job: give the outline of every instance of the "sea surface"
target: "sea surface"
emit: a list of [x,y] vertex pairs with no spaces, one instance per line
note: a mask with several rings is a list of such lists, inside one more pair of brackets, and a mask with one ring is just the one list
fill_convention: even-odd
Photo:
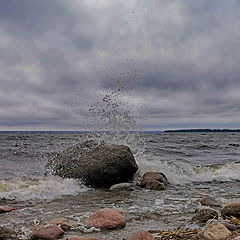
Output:
[[[112,136],[106,133],[62,132],[0,132],[0,199],[15,199],[19,201],[15,206],[16,210],[10,213],[0,215],[0,225],[24,231],[22,238],[26,239],[29,233],[29,228],[39,224],[43,224],[56,217],[67,217],[79,222],[79,226],[65,234],[66,236],[79,234],[104,239],[122,239],[139,230],[155,230],[172,229],[180,227],[198,228],[199,226],[191,221],[195,211],[200,206],[197,200],[207,196],[211,196],[223,204],[240,200],[240,133],[129,133],[119,133]],[[139,170],[134,181],[137,182],[139,177],[144,173],[151,170],[163,172],[171,184],[165,191],[153,191],[142,189],[131,191],[112,192],[106,189],[93,189],[83,185],[79,180],[69,179],[64,179],[54,176],[44,176],[45,166],[48,159],[70,146],[90,139],[96,139],[128,145],[134,154]],[[122,230],[107,232],[101,232],[97,229],[87,227],[84,223],[86,218],[93,212],[103,207],[119,208],[124,210],[128,225]]]

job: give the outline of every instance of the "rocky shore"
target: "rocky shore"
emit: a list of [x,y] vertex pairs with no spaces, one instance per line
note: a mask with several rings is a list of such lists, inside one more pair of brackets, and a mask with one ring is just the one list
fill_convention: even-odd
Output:
[[[23,233],[20,229],[11,229],[0,225],[0,240],[19,240],[23,239],[30,240],[52,240],[56,239],[75,240],[102,240],[93,233],[101,231],[103,236],[106,235],[103,239],[128,240],[153,240],[188,239],[219,240],[223,239],[230,240],[240,240],[240,202],[232,202],[222,207],[221,203],[210,197],[199,199],[199,207],[192,216],[192,221],[196,223],[198,227],[195,229],[173,229],[169,230],[153,229],[140,229],[134,234],[114,238],[107,238],[108,233],[111,232],[116,233],[127,226],[130,220],[125,217],[126,214],[125,209],[103,208],[91,213],[82,223],[80,223],[64,216],[47,221],[44,223],[38,223],[33,226],[29,226]],[[7,214],[11,214],[16,211],[21,212],[21,208],[19,207],[17,201],[2,199],[0,202],[0,218]],[[79,227],[81,225],[90,230],[88,234],[83,234]],[[72,232],[69,236],[68,232]]]
[[[149,224],[148,230],[139,223],[135,233],[127,234],[129,233],[119,234],[122,230],[127,228],[130,223],[136,221],[136,218],[129,218],[129,209],[121,209],[114,207],[105,206],[103,200],[101,207],[95,211],[88,209],[89,213],[86,216],[86,210],[77,214],[82,217],[77,221],[65,214],[66,209],[59,211],[57,205],[51,208],[51,215],[56,217],[48,219],[41,217],[41,221],[36,221],[19,229],[17,225],[11,228],[6,225],[0,226],[0,240],[52,240],[56,239],[75,240],[99,240],[103,239],[120,240],[160,240],[181,239],[185,240],[189,239],[218,240],[240,240],[240,202],[232,202],[225,205],[213,198],[206,196],[198,199],[197,204],[198,208],[194,210],[189,208],[189,214],[196,227],[191,229],[185,228],[180,228],[174,229],[169,225],[169,230],[153,227]],[[117,196],[118,194],[138,191],[153,192],[163,193],[170,185],[168,180],[164,173],[151,171],[144,173],[142,177],[137,181],[132,179],[138,168],[130,149],[125,146],[110,145],[89,141],[69,148],[50,159],[47,165],[47,172],[55,175],[80,179],[87,185],[92,187],[103,188]],[[20,216],[25,209],[27,204],[34,205],[34,203],[29,203],[19,202],[14,199],[0,199],[0,218],[4,220],[4,216],[10,216],[10,218],[5,218],[13,220],[15,216]],[[143,223],[148,216],[139,216],[139,221]],[[43,215],[47,205],[45,204],[39,213]],[[73,206],[72,210],[74,214],[76,206]],[[90,204],[94,205],[93,197]],[[155,211],[155,216],[160,216]],[[158,218],[159,223],[163,220]],[[69,208],[71,203],[67,202]],[[100,236],[95,233],[102,233]],[[158,225],[157,221],[154,226]],[[36,207],[36,211],[40,209]]]

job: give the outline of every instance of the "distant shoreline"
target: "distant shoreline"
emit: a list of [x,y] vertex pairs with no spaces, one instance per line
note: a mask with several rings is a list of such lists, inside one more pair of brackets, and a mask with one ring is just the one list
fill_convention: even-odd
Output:
[[173,133],[178,132],[176,133],[183,132],[240,132],[240,129],[179,129],[175,130],[166,130],[163,132],[168,133]]
[[[147,131],[149,130],[132,131],[128,131],[131,133],[173,133],[177,133],[200,132],[240,132],[240,129],[210,129],[200,128],[198,129],[180,129],[170,130],[172,129],[164,130],[153,130]],[[102,133],[106,133],[110,131],[93,131],[83,130],[77,131],[71,130],[45,130],[47,131],[41,130],[32,130],[34,131],[28,130],[5,130],[0,131],[0,133]]]

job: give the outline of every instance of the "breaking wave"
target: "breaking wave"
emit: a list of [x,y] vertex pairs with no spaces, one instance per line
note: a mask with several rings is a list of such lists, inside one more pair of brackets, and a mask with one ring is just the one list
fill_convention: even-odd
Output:
[[138,162],[139,170],[140,174],[149,171],[158,171],[162,172],[166,175],[168,179],[171,184],[176,185],[180,184],[181,185],[191,183],[196,183],[211,182],[215,181],[220,182],[236,181],[240,181],[240,162],[235,163],[231,162],[232,163],[220,164],[216,165],[199,167],[195,167],[186,162],[178,161],[158,161],[159,162],[149,161],[142,161]]
[[85,192],[89,189],[77,180],[71,179],[64,179],[60,177],[52,176],[42,177],[33,179],[33,178],[24,177],[16,178],[5,180],[0,180],[0,199],[16,199],[21,201],[34,200],[38,201],[47,200],[52,200],[59,197],[67,195],[76,195]]

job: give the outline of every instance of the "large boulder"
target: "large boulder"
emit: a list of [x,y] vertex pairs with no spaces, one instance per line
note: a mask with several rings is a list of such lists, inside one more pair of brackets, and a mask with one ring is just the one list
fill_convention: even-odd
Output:
[[49,173],[63,177],[70,178],[80,179],[88,185],[95,187],[109,187],[115,184],[125,182],[133,178],[134,175],[138,168],[133,155],[129,147],[122,145],[113,145],[107,144],[103,142],[91,141],[87,141],[83,143],[75,145],[56,155],[56,156],[49,160],[46,166],[47,173]]

